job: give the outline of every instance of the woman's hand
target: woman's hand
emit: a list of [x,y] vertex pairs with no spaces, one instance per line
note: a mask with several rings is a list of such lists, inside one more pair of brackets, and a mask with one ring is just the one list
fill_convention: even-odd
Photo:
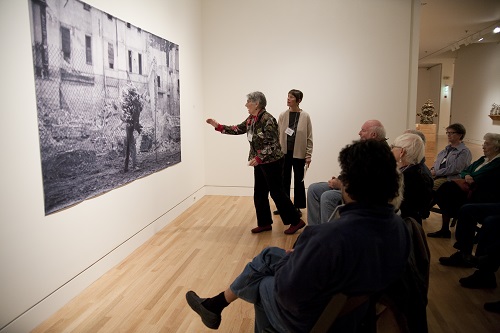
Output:
[[253,159],[249,161],[248,165],[253,167],[258,165],[259,164],[254,157]]
[[467,174],[464,178],[467,184],[468,183],[469,185],[474,183],[474,180],[472,176],[468,175]]
[[215,128],[217,128],[219,124],[217,121],[211,118],[210,118],[206,120],[207,123],[211,125]]
[[307,167],[309,167],[311,162],[311,158],[309,157],[305,159],[305,164],[306,162]]

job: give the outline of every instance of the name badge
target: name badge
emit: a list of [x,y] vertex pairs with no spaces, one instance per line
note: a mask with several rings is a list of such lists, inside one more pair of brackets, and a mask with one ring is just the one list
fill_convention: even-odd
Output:
[[293,136],[294,132],[294,130],[290,128],[287,128],[285,131],[286,134],[290,136]]

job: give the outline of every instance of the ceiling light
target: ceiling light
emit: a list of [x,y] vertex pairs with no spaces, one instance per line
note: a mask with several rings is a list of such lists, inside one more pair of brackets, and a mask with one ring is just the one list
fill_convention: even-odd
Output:
[[478,39],[478,42],[480,42],[485,38],[481,37],[482,38]]
[[496,27],[493,31],[494,34],[495,32],[495,34],[500,32],[500,27]]

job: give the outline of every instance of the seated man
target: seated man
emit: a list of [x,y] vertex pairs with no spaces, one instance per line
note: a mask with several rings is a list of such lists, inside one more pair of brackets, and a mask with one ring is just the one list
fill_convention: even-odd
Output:
[[[476,289],[483,288],[489,289],[494,288],[497,286],[495,273],[498,269],[500,265],[500,215],[493,215],[485,218],[482,223],[481,233],[479,233],[478,242],[476,253],[476,266],[478,269],[470,276],[460,279],[459,282],[463,287]],[[496,311],[500,312],[500,308]]]
[[[489,287],[496,287],[496,278],[495,273],[500,266],[500,215],[488,216],[483,222],[482,231],[479,238],[478,246],[484,247],[486,255],[480,259],[477,266],[478,270],[472,275],[468,277],[460,279],[460,283],[464,286],[470,288],[474,286],[484,286],[485,282],[490,284]],[[500,301],[493,302],[488,302],[484,304],[484,309],[491,312],[495,312],[500,314]]]
[[[498,204],[468,204],[463,206],[460,211],[461,213],[457,226],[457,248],[466,248],[466,250],[457,252],[450,257],[440,258],[441,263],[446,265],[474,267],[475,265],[478,269],[472,275],[459,279],[460,285],[467,288],[478,289],[484,288],[489,289],[496,288],[497,285],[495,273],[500,266],[500,203]],[[481,220],[482,226],[479,234],[477,248],[475,257],[466,256],[465,253],[469,253],[469,248],[472,248],[472,240],[470,235],[474,233],[475,223],[471,223],[467,227],[468,233],[464,243],[458,243],[458,227],[463,220],[460,219],[466,213],[463,211],[467,211],[469,215],[472,214],[485,218]],[[491,312],[500,313],[500,301],[484,303],[484,309]],[[499,215],[493,215],[485,216],[488,212]],[[467,229],[462,226],[461,230]]]
[[[341,203],[342,197],[340,189],[341,187],[341,183],[335,176],[327,182],[320,182],[309,185],[307,193],[307,222],[309,225],[313,225],[325,223],[329,221],[337,206]],[[379,141],[385,141],[386,132],[380,121],[376,120],[368,120],[363,124],[359,133],[360,140],[366,140],[371,139]]]
[[[486,217],[494,215],[500,215],[500,203],[479,203],[475,204],[466,204],[461,207],[458,214],[458,220],[455,233],[456,240],[454,246],[458,251],[449,257],[443,257],[439,258],[440,263],[445,266],[466,267],[474,267],[475,265],[472,253],[477,223],[481,224]],[[476,256],[482,255],[480,252],[476,251]],[[479,250],[482,248],[478,245]]]
[[[347,146],[340,152],[339,159],[341,168],[342,194],[345,205],[340,210],[340,216],[335,222],[306,227],[298,239],[293,250],[286,251],[276,247],[268,247],[253,259],[226,290],[211,298],[201,298],[191,290],[185,295],[189,306],[199,314],[204,324],[213,329],[219,328],[222,310],[238,298],[255,304],[255,331],[260,332],[266,328],[271,327],[280,332],[309,332],[334,294],[342,293],[348,296],[370,295],[386,288],[401,277],[407,262],[411,244],[409,232],[400,216],[395,214],[395,207],[388,202],[397,202],[402,181],[396,167],[396,161],[387,144],[373,140],[358,141]],[[366,302],[349,313],[336,320],[333,329],[341,331],[354,331],[369,307]]]

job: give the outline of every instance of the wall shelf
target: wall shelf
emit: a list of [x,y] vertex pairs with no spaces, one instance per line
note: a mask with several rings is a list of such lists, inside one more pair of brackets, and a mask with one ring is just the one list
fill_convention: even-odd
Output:
[[490,118],[494,120],[500,120],[500,115],[489,115]]

